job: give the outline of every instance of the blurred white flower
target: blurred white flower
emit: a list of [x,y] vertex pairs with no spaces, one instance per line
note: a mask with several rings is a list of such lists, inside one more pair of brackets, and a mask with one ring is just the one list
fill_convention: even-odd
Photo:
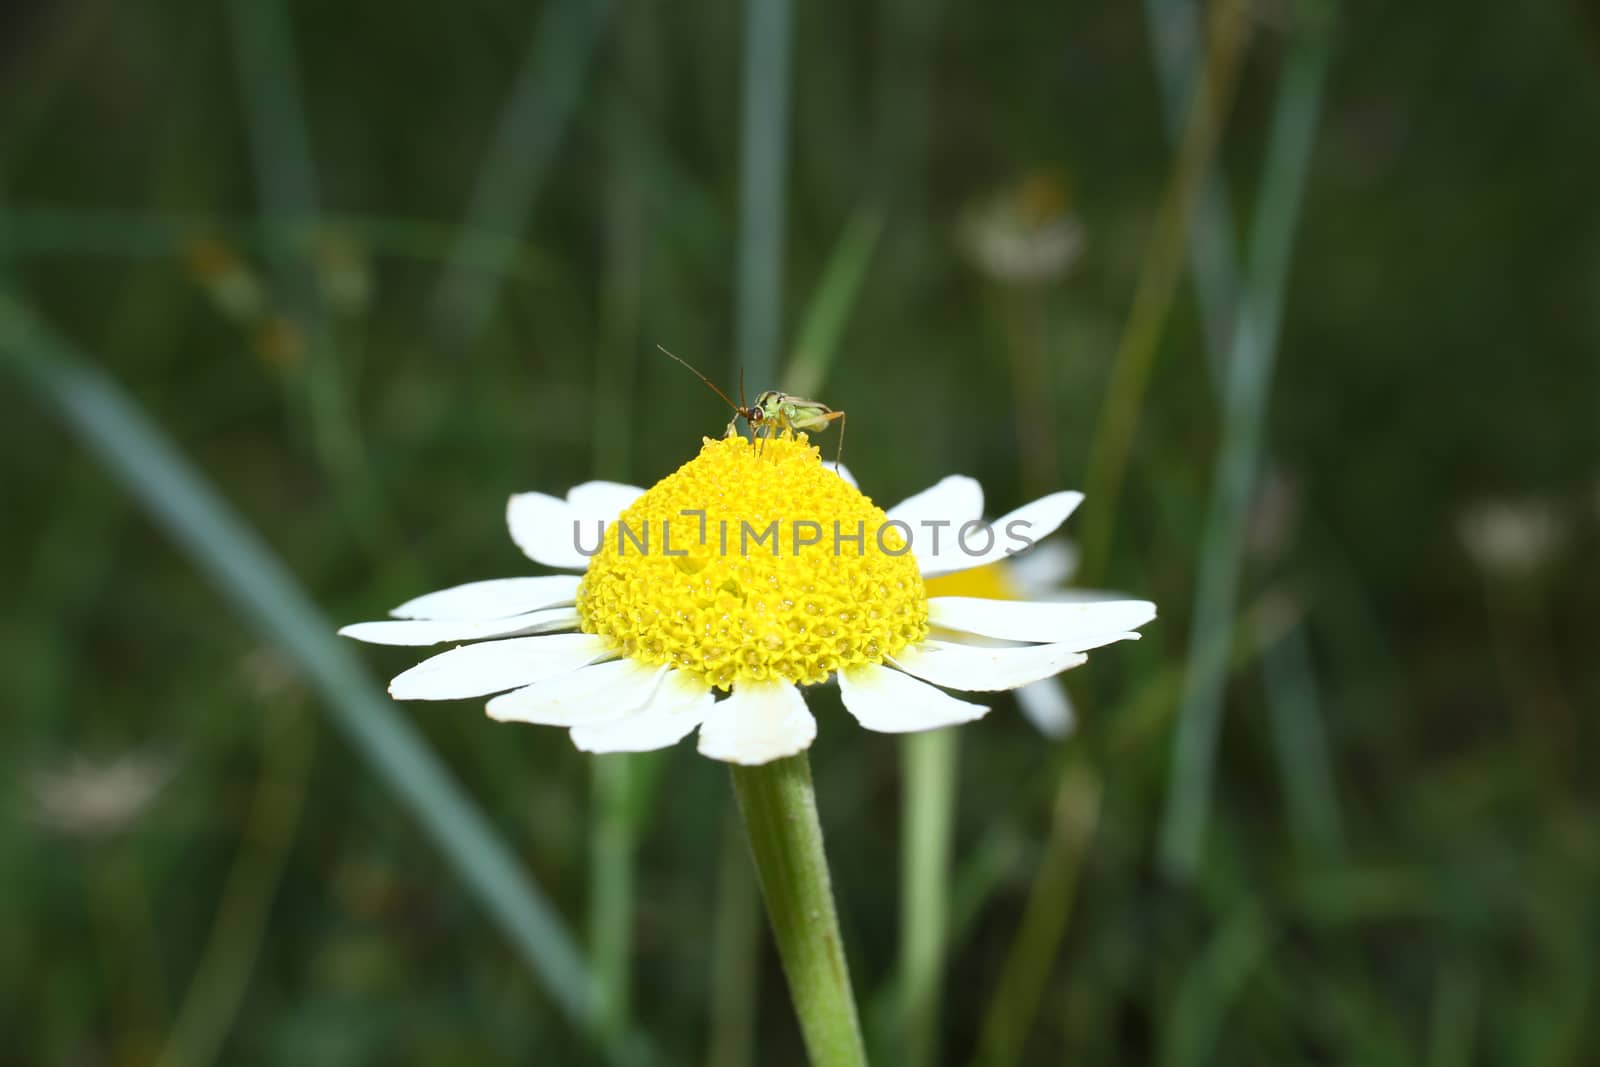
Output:
[[1537,571],[1558,551],[1565,538],[1566,530],[1560,517],[1548,503],[1536,500],[1502,500],[1482,500],[1463,511],[1458,518],[1458,532],[1465,550],[1477,565],[1487,573],[1505,577],[1522,577]]
[[34,822],[60,834],[86,838],[110,836],[131,826],[147,811],[176,770],[170,757],[147,751],[128,753],[99,761],[77,755],[61,767],[36,769],[29,774],[28,784]]
[[1083,228],[1069,209],[1065,181],[1052,171],[1033,175],[989,198],[967,214],[960,231],[961,242],[976,265],[997,282],[1023,284],[1051,281],[1067,273],[1084,247]]

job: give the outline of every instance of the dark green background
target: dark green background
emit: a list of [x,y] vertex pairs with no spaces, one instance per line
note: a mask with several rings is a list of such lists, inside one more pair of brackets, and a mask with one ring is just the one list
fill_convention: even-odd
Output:
[[[1600,491],[1600,26],[1592,3],[1353,3],[1339,9],[1268,410],[1267,447],[1299,503],[1279,555],[1248,565],[1240,603],[1287,596],[1306,610],[1303,629],[1342,818],[1337,849],[1311,848],[1287,816],[1283,783],[1306,770],[1280,757],[1256,659],[1232,676],[1205,868],[1187,889],[1161,877],[1154,855],[1171,751],[1171,683],[1182,666],[1220,422],[1187,282],[1164,334],[1119,510],[1108,584],[1157,600],[1163,614],[1138,645],[1113,647],[1067,679],[1084,719],[1073,749],[1104,781],[1104,813],[1025,1060],[1040,1063],[1578,1064],[1592,1061],[1600,863],[1594,774]],[[529,42],[571,58],[567,21],[514,2],[287,4],[293,52],[262,51],[233,5],[76,0],[0,7],[0,271],[9,285],[124,386],[285,560],[334,621],[373,618],[417,592],[526,570],[500,519],[505,495],[610,475],[648,484],[686,460],[726,414],[656,343],[733,383],[743,17],[740,5],[615,4],[564,128],[535,114],[519,137],[552,145],[497,306],[472,336],[430,303]],[[0,777],[0,1063],[152,1063],[200,957],[275,747],[321,735],[263,944],[220,1063],[277,1064],[588,1062],[586,1047],[298,682],[93,461],[8,374],[0,394]],[[995,513],[1024,502],[1012,359],[1017,317],[1042,324],[1056,458],[1066,486],[1081,486],[1112,360],[1171,168],[1145,21],[1138,5],[796,5],[782,335],[789,338],[849,220],[877,210],[885,227],[821,397],[851,415],[845,461],[885,505],[955,471],[980,477]],[[727,775],[684,744],[663,759],[640,854],[635,1013],[665,1062],[702,1062]],[[1056,753],[1002,699],[991,719],[963,731],[957,861],[1007,842],[1001,877],[950,961],[942,1026],[950,1062],[969,1055],[1048,832]],[[556,731],[494,726],[466,702],[405,708],[573,925],[585,929],[589,763]],[[897,743],[860,730],[825,696],[813,762],[858,991],[870,1006],[896,958]],[[962,255],[959,223],[982,198],[1039,172],[1061,175],[1088,245],[1069,275],[1025,291],[989,280]],[[177,772],[142,821],[112,838],[64,838],[33,820],[29,785],[39,768],[134,749],[167,753]],[[1295,12],[1259,7],[1221,154],[1243,241]],[[1554,557],[1518,580],[1480,574],[1456,537],[1461,512],[1491,496],[1542,502],[1565,531]],[[193,263],[198,239],[220,242],[260,281],[291,354],[218,308]],[[297,85],[313,169],[275,152],[258,167],[245,91],[253,60],[269,85]],[[764,1063],[800,1062],[798,1036],[769,947],[756,1022]],[[370,276],[370,299],[338,303],[327,242]],[[1155,701],[1156,728],[1117,739],[1139,699]],[[408,650],[363,650],[380,677],[416,660]]]

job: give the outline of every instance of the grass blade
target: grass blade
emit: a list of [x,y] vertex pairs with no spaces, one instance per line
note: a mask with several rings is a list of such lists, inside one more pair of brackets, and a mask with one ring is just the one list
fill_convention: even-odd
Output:
[[[1232,328],[1239,281],[1232,216],[1221,166],[1216,164],[1204,179],[1189,242],[1190,267],[1214,380],[1220,383]],[[1189,111],[1192,84],[1199,67],[1199,20],[1195,0],[1145,0],[1146,15],[1169,132],[1175,144],[1182,138],[1184,117]]]
[[407,722],[373,685],[284,567],[124,394],[11,296],[0,291],[0,360],[15,370],[159,522],[260,633],[282,649],[314,685],[336,725],[419,822],[528,965],[554,1003],[574,1022],[587,1028],[597,1020],[597,1002],[588,968],[558,916],[481,814]]
[[877,211],[862,210],[847,223],[831,254],[815,291],[803,314],[790,360],[782,379],[784,390],[800,396],[815,397],[821,392],[842,338],[846,324],[864,286],[868,268],[883,232],[883,218]]
[[[1338,807],[1305,633],[1292,630],[1262,652],[1262,667],[1293,833],[1321,859],[1331,858],[1339,849]],[[1223,403],[1227,356],[1238,300],[1239,272],[1226,184],[1218,174],[1209,178],[1198,207],[1191,237],[1191,273],[1204,326],[1205,346],[1220,407]],[[1147,23],[1173,139],[1181,135],[1177,122],[1187,106],[1187,92],[1197,63],[1198,21],[1194,0],[1146,0]]]
[[241,93],[245,106],[250,144],[258,185],[273,244],[270,250],[280,283],[296,298],[297,311],[306,312],[308,280],[296,267],[292,254],[296,232],[314,226],[318,210],[317,180],[298,86],[289,31],[282,0],[233,0],[229,9]]
[[1180,1067],[1213,1062],[1215,1049],[1227,1012],[1270,948],[1271,930],[1257,907],[1244,903],[1217,932],[1182,980],[1168,1019],[1161,1061],[1166,1067]]
[[1170,875],[1185,881],[1199,864],[1209,812],[1227,658],[1226,635],[1235,612],[1244,524],[1262,452],[1266,399],[1274,361],[1294,234],[1316,129],[1330,48],[1319,26],[1304,31],[1288,61],[1271,132],[1260,203],[1254,222],[1247,276],[1232,339],[1224,401],[1224,435],[1217,459],[1193,617],[1184,704],[1179,721],[1160,847],[1163,866]]
[[464,220],[432,298],[431,311],[440,333],[459,349],[472,344],[494,311],[505,274],[516,253],[504,237],[522,234],[545,175],[577,108],[589,62],[613,7],[610,0],[557,0],[545,6],[522,66],[512,86],[473,189]]
[[1332,773],[1307,634],[1303,627],[1292,627],[1263,655],[1262,668],[1292,835],[1309,859],[1325,863],[1335,860],[1342,850],[1341,818]]
[[1243,0],[1226,0],[1215,11],[1208,59],[1189,113],[1175,168],[1167,185],[1131,307],[1113,362],[1102,413],[1095,432],[1085,484],[1086,496],[1096,504],[1086,518],[1083,535],[1084,581],[1091,584],[1103,574],[1108,562],[1110,533],[1159,343],[1171,309],[1192,220],[1230,109],[1247,41],[1249,13]]
[[737,270],[736,359],[750,381],[765,389],[775,380],[782,327],[782,294],[788,158],[790,55],[792,16],[790,0],[748,0],[746,7],[741,164],[740,226]]
[[340,486],[339,500],[365,545],[380,546],[383,506],[370,471],[350,396],[349,367],[335,343],[323,295],[305,259],[320,227],[318,179],[299,85],[300,81],[285,0],[232,0],[230,12],[233,46],[262,213],[263,241],[292,333],[303,334],[307,345],[303,369],[294,388],[307,414],[313,446],[323,468]]

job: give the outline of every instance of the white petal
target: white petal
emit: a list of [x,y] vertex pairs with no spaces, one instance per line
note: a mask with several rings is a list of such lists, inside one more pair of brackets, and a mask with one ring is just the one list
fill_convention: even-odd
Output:
[[461,585],[415,598],[394,609],[391,613],[395,618],[442,620],[460,619],[483,620],[503,618],[553,606],[573,603],[581,578],[573,575],[550,576],[484,580]]
[[736,683],[729,697],[715,704],[710,710],[701,729],[698,748],[707,757],[747,765],[759,765],[804,751],[816,737],[816,723],[798,689],[786,680],[761,683]]
[[670,671],[644,706],[620,719],[594,724],[585,723],[573,727],[569,733],[574,743],[580,750],[594,753],[650,751],[675,745],[703,722],[714,702],[713,691],[703,683],[680,671]]
[[535,491],[511,496],[507,508],[507,521],[511,537],[524,554],[536,562],[556,569],[587,570],[588,558],[578,551],[579,537],[586,546],[594,545],[598,536],[595,522],[582,522],[580,513],[565,501]]
[[1013,689],[1039,681],[1086,662],[1087,657],[1073,647],[1057,644],[1033,645],[1008,648],[978,647],[925,639],[920,645],[906,648],[892,660],[895,667],[941,687],[967,691],[993,691]]
[[908,498],[887,512],[888,517],[914,524],[924,518],[964,521],[981,516],[983,508],[983,495],[981,486],[976,480],[964,475],[950,475],[934,485]]
[[[1000,639],[932,624],[929,629],[929,638],[945,643],[978,648],[1016,648],[1027,647],[1038,642]],[[1086,652],[1120,641],[1141,639],[1138,632],[1124,631],[1106,633],[1074,640],[1070,643],[1077,651]]]
[[1033,642],[1008,641],[951,629],[936,625],[930,625],[928,637],[949,644],[958,644],[979,648],[1013,648],[1026,647]]
[[586,667],[542,680],[489,700],[487,707],[488,716],[497,720],[570,727],[581,724],[618,719],[644,706],[650,699],[666,669],[625,658]]
[[964,523],[982,518],[983,492],[978,482],[967,476],[953,475],[904,501],[887,512],[887,519],[908,525],[912,554],[923,566],[924,573],[935,560],[946,558],[953,560],[962,554],[956,544],[956,533]]
[[455,699],[482,696],[526,685],[538,680],[571,671],[608,655],[606,642],[597,636],[579,633],[515,638],[468,645],[433,656],[393,679],[388,690],[395,699]]
[[635,486],[605,481],[592,481],[577,486],[569,491],[566,499],[581,522],[587,546],[597,521],[605,521],[609,528],[631,504],[646,491]]
[[926,683],[886,667],[868,664],[841,671],[838,676],[841,694],[846,709],[855,716],[863,727],[880,732],[897,733],[922,731],[976,720],[990,711],[988,707],[959,700]]
[[340,635],[375,644],[401,646],[424,646],[450,641],[466,641],[577,628],[578,614],[572,607],[560,607],[501,619],[473,620],[387,620],[347,625],[338,631]]
[[1074,603],[1012,601],[962,597],[937,597],[929,599],[929,622],[945,628],[1008,640],[1069,644],[1080,651],[1098,647],[1111,641],[1138,638],[1131,630],[1153,619],[1157,611],[1152,602],[1132,600]]
[[1076,715],[1069,695],[1064,686],[1051,678],[1015,690],[1015,696],[1022,712],[1044,736],[1054,739],[1064,738],[1073,732],[1076,722]]
[[1058,528],[1083,500],[1083,493],[1063,491],[1042,498],[1013,511],[992,523],[985,529],[974,527],[963,536],[960,524],[949,532],[953,551],[946,551],[942,542],[937,556],[929,557],[918,551],[917,556],[926,577],[964,570],[993,563],[1023,551]]
[[1006,573],[1011,585],[1032,599],[1034,594],[1053,592],[1070,580],[1079,565],[1080,557],[1077,547],[1070,542],[1058,538],[1043,543],[1025,552],[1009,558]]

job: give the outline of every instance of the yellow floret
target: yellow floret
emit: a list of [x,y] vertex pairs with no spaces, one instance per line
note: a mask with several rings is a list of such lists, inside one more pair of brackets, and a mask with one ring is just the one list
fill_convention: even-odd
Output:
[[931,597],[954,596],[1002,600],[1019,600],[1024,598],[1017,590],[1006,573],[1004,563],[992,563],[984,566],[954,573],[936,576],[925,580],[927,595]]
[[[818,683],[842,668],[881,662],[928,634],[927,599],[919,569],[897,527],[886,527],[886,514],[822,463],[803,433],[755,443],[736,437],[705,441],[700,454],[647,491],[605,533],[576,597],[583,631],[608,638],[621,655],[649,664],[668,664],[725,690],[736,681],[786,680],[800,684]],[[585,549],[594,545],[594,530],[584,531]]]

